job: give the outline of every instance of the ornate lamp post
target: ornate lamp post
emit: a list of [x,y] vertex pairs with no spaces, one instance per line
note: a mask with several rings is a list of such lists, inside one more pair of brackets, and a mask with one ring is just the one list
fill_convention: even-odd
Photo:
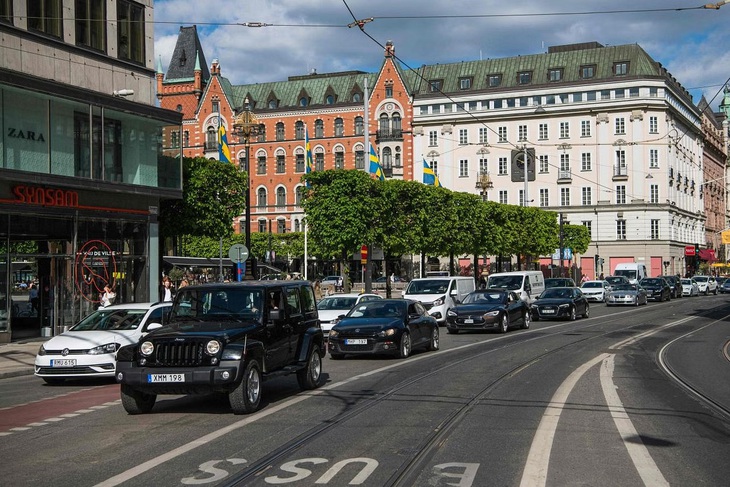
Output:
[[240,167],[241,170],[245,170],[247,179],[246,192],[245,197],[246,201],[245,216],[245,240],[246,246],[251,252],[251,214],[250,187],[251,183],[250,172],[250,139],[258,134],[259,123],[251,110],[249,98],[246,97],[242,109],[238,111],[233,125],[235,134],[239,136],[245,147],[245,167]]
[[[488,201],[488,191],[493,188],[493,183],[491,179],[490,174],[485,164],[485,167],[480,167],[480,171],[477,177],[477,181],[475,187],[479,192],[482,198],[482,201]],[[485,147],[481,147],[477,152],[477,155],[482,159],[491,152]]]

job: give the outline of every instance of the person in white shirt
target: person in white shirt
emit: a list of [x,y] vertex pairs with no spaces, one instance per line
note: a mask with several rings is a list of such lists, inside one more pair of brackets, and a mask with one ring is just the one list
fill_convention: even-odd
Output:
[[172,285],[171,281],[168,276],[163,279],[163,292],[162,301],[172,301],[173,299],[172,289]]
[[112,291],[110,286],[107,284],[104,288],[104,292],[101,298],[101,307],[104,308],[112,304],[113,304],[116,294]]

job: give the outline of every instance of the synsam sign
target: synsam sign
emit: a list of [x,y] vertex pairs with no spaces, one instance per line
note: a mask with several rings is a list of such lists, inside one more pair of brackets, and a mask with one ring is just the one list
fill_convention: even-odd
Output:
[[75,191],[50,188],[46,188],[38,186],[33,186],[17,185],[12,188],[17,203],[36,205],[60,207],[68,207],[75,208],[79,206],[79,200],[78,193]]

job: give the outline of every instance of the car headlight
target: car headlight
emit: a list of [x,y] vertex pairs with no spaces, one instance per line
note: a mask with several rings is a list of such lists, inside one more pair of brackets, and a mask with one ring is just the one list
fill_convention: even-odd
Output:
[[42,356],[46,354],[46,349],[45,351],[44,345],[41,345],[39,349],[37,354],[40,356]]
[[568,303],[564,304],[560,304],[559,307],[560,308],[562,309],[570,307],[570,304],[566,304]]
[[210,340],[206,345],[206,352],[208,355],[215,356],[220,350],[221,346],[219,342],[215,340]]
[[154,347],[153,343],[149,341],[144,341],[140,346],[140,353],[145,356],[151,356],[154,351]]
[[456,317],[457,315],[457,314],[453,309],[449,309],[447,312],[447,316],[450,317]]
[[378,335],[381,337],[385,337],[392,336],[395,334],[396,330],[392,328],[388,328],[379,332]]
[[496,316],[498,316],[500,312],[498,311],[491,311],[484,313],[485,318],[487,316],[493,317]]
[[119,344],[115,343],[109,343],[95,347],[88,350],[87,354],[94,355],[102,354],[115,353],[119,347]]
[[337,338],[338,334],[339,334],[337,330],[331,329],[329,332],[329,338]]
[[444,304],[444,297],[440,297],[433,302],[433,306],[440,306]]

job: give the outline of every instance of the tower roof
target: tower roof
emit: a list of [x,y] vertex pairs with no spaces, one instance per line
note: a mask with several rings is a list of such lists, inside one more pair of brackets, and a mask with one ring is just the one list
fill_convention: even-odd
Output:
[[190,27],[181,27],[173,54],[165,77],[166,81],[189,80],[193,80],[196,69],[200,69],[203,83],[206,83],[210,78],[210,73],[197,32],[197,27],[194,25]]

